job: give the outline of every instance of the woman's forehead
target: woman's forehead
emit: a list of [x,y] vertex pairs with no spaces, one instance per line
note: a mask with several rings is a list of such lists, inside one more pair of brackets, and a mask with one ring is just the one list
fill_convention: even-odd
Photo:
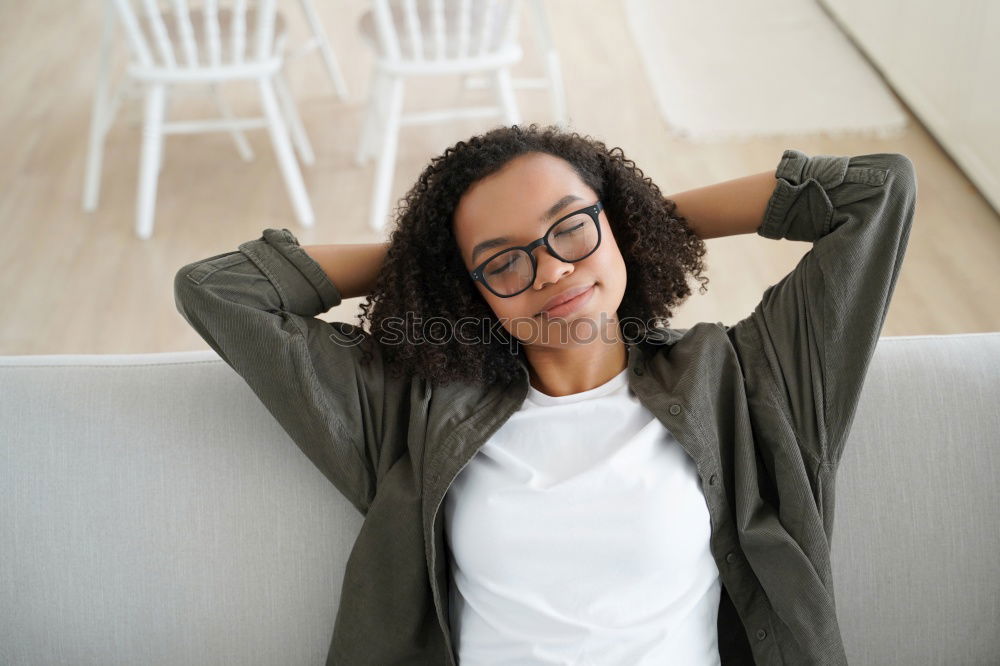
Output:
[[579,177],[570,164],[560,158],[545,154],[531,153],[514,159],[499,171],[473,184],[460,198],[454,217],[456,232],[463,245],[471,245],[508,231],[515,233],[521,231],[528,233],[555,219],[555,215],[572,203],[589,203],[594,194]]

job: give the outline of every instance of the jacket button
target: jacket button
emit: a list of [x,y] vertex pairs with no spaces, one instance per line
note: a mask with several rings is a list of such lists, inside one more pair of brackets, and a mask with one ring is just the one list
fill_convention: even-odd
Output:
[[677,404],[674,404],[670,406],[669,410],[670,414],[675,415],[679,414],[681,411],[681,406]]
[[726,557],[726,561],[729,563],[733,563],[737,560],[737,556],[733,552],[729,552]]
[[643,375],[643,371],[641,367],[637,366],[636,365],[633,369],[634,374],[638,375],[639,376]]
[[762,629],[758,629],[756,633],[756,638],[757,636],[758,640],[762,640],[766,638],[767,634],[766,630]]
[[709,485],[715,485],[717,479],[717,475],[713,473],[710,477],[709,481]]

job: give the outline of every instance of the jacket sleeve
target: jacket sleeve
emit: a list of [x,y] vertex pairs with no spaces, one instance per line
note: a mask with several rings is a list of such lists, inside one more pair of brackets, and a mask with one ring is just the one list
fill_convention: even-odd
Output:
[[814,463],[837,466],[857,407],[868,365],[876,347],[905,252],[914,212],[917,187],[914,165],[904,154],[884,153],[850,156],[811,156],[792,149],[785,150],[776,170],[776,186],[766,208],[763,222],[757,232],[761,237],[811,242],[812,246],[790,274],[767,289],[752,314],[740,324],[754,327],[763,347],[760,351],[773,376],[804,453],[812,457]]
[[327,322],[315,316],[341,303],[341,294],[320,266],[302,248],[288,229],[265,229],[261,238],[241,243],[238,250],[219,254],[181,267],[174,279],[175,302],[180,314],[245,381],[294,442],[343,495],[365,516],[374,496],[381,443],[393,426],[384,407],[404,394],[401,380],[388,381],[383,374],[382,357],[376,344],[371,365],[361,365],[360,340],[370,335],[359,327],[342,322]]

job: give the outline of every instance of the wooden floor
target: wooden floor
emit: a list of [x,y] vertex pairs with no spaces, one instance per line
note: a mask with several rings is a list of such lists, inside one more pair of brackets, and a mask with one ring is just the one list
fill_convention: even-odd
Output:
[[[373,165],[358,169],[353,163],[372,58],[355,28],[365,0],[317,2],[343,68],[352,99],[337,101],[315,51],[289,64],[290,79],[318,160],[303,172],[318,221],[311,231],[297,225],[265,131],[248,132],[256,160],[243,163],[226,133],[169,137],[159,185],[154,236],[142,242],[133,233],[141,104],[128,99],[107,139],[100,204],[95,213],[84,213],[81,204],[88,129],[101,23],[101,2],[76,3],[72,13],[61,0],[0,4],[0,76],[6,86],[0,112],[0,286],[5,297],[0,330],[0,354],[129,353],[203,349],[207,347],[175,310],[171,281],[180,265],[233,249],[270,227],[288,227],[303,244],[379,241],[367,226]],[[813,154],[905,153],[917,166],[919,193],[913,229],[883,336],[1000,331],[1000,219],[915,117],[902,139],[839,138],[811,135],[700,145],[671,137],[659,115],[619,4],[603,0],[548,0],[554,38],[562,55],[572,128],[620,147],[668,194],[776,167],[785,147]],[[683,329],[699,321],[737,322],[753,310],[763,291],[792,269],[810,245],[748,235],[707,241],[710,284],[706,295],[693,294],[670,325]],[[402,196],[430,158],[452,143],[487,129],[494,122],[469,120],[440,127],[403,128],[392,198]],[[483,91],[462,94],[455,82],[427,80],[406,90],[405,111],[425,109],[457,100],[477,104],[485,100]],[[171,119],[214,115],[207,96],[197,90],[172,100]],[[545,92],[524,90],[517,94],[525,121],[552,122]],[[252,87],[225,90],[235,108],[250,116],[259,112]],[[355,321],[361,299],[350,299],[323,316],[329,320]],[[514,75],[538,75],[542,68],[525,30],[526,58]],[[284,2],[294,40],[306,34],[296,3]]]

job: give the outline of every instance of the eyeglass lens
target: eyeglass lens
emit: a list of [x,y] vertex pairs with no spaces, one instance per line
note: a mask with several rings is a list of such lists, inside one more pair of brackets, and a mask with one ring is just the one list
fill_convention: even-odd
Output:
[[[585,257],[596,248],[599,238],[598,228],[593,218],[588,213],[580,213],[563,220],[548,233],[548,241],[559,260],[570,262],[577,261]],[[533,265],[528,253],[523,250],[516,250],[501,253],[485,265],[483,272],[484,277],[491,289],[502,295],[514,294],[524,289],[534,281]]]

